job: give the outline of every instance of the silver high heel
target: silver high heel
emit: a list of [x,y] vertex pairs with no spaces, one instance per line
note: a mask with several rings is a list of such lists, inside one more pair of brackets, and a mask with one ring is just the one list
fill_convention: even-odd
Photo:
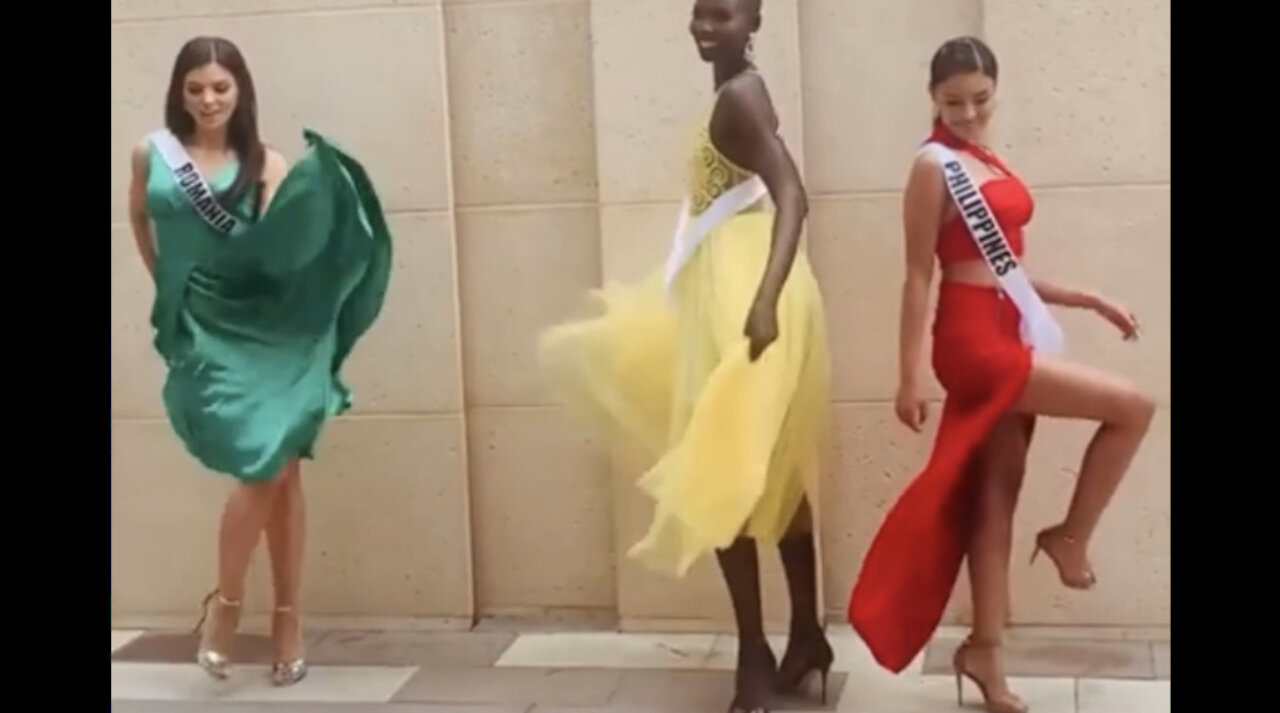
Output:
[[[209,610],[211,602],[216,598],[216,603],[219,607],[231,609],[240,607],[240,602],[228,600],[222,596],[218,590],[214,590],[203,600],[201,617],[193,631],[201,634],[201,640],[197,651],[196,662],[209,676],[218,680],[225,680],[230,676],[231,662],[228,653],[216,650],[211,643],[210,629],[204,627],[205,623],[209,621]],[[222,611],[219,611],[217,623],[221,623]]]
[[[302,680],[308,674],[308,666],[304,656],[300,656],[288,661],[277,661],[273,663],[271,670],[271,679],[274,686],[287,686],[295,684]],[[291,614],[295,611],[292,606],[280,606],[275,609],[275,615]],[[299,627],[298,635],[301,639],[301,631]]]

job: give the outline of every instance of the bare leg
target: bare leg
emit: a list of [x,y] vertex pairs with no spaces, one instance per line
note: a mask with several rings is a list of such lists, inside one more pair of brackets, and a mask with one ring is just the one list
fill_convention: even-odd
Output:
[[218,591],[212,600],[214,607],[210,616],[209,601],[204,607],[208,626],[204,629],[197,662],[211,675],[222,678],[227,675],[230,663],[230,652],[239,621],[246,574],[257,542],[269,517],[279,478],[270,481],[238,485],[228,498],[221,519],[219,540]]
[[1026,389],[1016,408],[1025,413],[1094,420],[1101,423],[1085,452],[1076,489],[1065,519],[1061,524],[1043,531],[1037,538],[1037,550],[1042,549],[1057,565],[1062,583],[1074,588],[1089,588],[1095,581],[1087,556],[1087,547],[1103,512],[1131,463],[1149,428],[1155,409],[1153,401],[1127,382],[1104,372],[1051,359],[1036,357]]
[[[272,618],[272,632],[277,668],[284,674],[291,663],[302,658],[302,639],[298,608],[301,588],[301,576],[305,538],[305,504],[301,481],[301,463],[296,459],[289,462],[280,477],[281,483],[266,530],[267,545],[271,561],[275,606]],[[284,676],[277,682],[286,683],[293,676]]]
[[818,615],[816,547],[811,507],[805,499],[794,517],[787,533],[778,546],[786,576],[791,603],[791,618],[788,644],[778,671],[778,691],[789,693],[797,689],[810,672],[817,671],[822,678],[821,698],[824,705],[826,696],[826,678],[834,659],[834,654],[826,638]]
[[752,538],[739,537],[731,546],[717,553],[718,560],[728,587],[735,614],[738,632],[738,655],[734,699],[730,709],[731,713],[740,711],[748,713],[767,711],[772,693],[776,664],[771,650],[763,632],[762,611],[756,543]]
[[968,560],[973,602],[973,624],[971,636],[957,653],[954,662],[957,673],[968,674],[982,688],[988,710],[997,713],[1019,713],[1026,710],[1025,704],[1008,690],[1000,649],[1009,609],[1008,586],[1014,513],[1025,473],[1025,460],[1034,417],[1011,413],[997,423],[984,443],[976,464],[979,469],[974,516],[974,527],[968,549]]

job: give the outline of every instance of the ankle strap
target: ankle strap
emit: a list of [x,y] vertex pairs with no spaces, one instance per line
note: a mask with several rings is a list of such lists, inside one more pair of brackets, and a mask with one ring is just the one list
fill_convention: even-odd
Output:
[[219,590],[214,590],[207,595],[204,601],[204,606],[207,607],[208,603],[216,599],[219,605],[232,608],[241,606],[241,600],[230,600],[224,597]]
[[241,605],[239,600],[232,601],[225,598],[218,590],[214,590],[207,595],[204,600],[201,607],[201,615],[199,620],[195,626],[193,631],[200,632],[210,613],[209,606],[209,602],[216,600],[220,606],[228,608],[237,608]]

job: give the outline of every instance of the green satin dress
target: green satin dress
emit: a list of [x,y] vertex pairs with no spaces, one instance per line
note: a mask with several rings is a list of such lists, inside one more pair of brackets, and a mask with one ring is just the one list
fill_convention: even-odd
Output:
[[[310,458],[326,419],[351,407],[351,394],[339,376],[343,362],[380,313],[391,270],[391,238],[374,188],[359,163],[315,133],[307,131],[307,153],[290,170],[263,215],[234,237],[213,228],[196,213],[156,148],[152,146],[146,194],[157,243],[156,298],[152,313],[154,344],[169,369],[162,395],[170,423],[190,453],[209,469],[249,482],[272,479],[292,457]],[[234,181],[237,165],[205,178],[215,193],[223,191]],[[251,215],[251,195],[238,205],[224,207],[243,218]]]

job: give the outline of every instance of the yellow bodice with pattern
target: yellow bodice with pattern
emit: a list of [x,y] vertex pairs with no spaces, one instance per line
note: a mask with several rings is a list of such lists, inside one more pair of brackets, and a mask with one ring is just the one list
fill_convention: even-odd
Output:
[[[691,215],[696,216],[707,210],[720,195],[754,176],[753,172],[737,165],[716,148],[711,139],[709,121],[702,123],[696,133],[686,189],[689,197]],[[764,209],[767,202],[763,199],[741,212],[756,212]]]

